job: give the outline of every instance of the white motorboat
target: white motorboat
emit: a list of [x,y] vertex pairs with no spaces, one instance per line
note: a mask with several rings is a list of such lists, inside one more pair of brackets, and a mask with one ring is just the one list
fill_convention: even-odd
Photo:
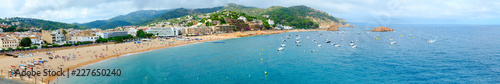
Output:
[[353,45],[355,46],[352,46],[352,48],[357,48],[357,45]]
[[281,51],[285,49],[281,47],[277,49],[279,50],[277,51]]
[[349,45],[350,46],[354,46],[355,44],[352,40]]
[[316,44],[317,44],[317,42],[313,42]]
[[389,43],[392,44],[390,45],[395,44],[397,43],[394,41]]
[[301,44],[297,44],[297,46],[301,46]]
[[330,44],[333,45],[337,45],[334,43]]
[[335,47],[340,47],[342,45],[335,45]]
[[294,42],[296,43],[300,43],[302,41],[299,40],[297,41]]
[[285,44],[281,44],[281,47],[285,47],[287,45]]
[[321,44],[319,44],[318,47],[321,47]]

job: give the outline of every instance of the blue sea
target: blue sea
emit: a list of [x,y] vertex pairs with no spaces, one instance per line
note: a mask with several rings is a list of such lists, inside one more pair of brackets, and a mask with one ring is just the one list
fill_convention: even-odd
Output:
[[[336,83],[500,83],[500,26],[494,25],[383,25],[396,30],[392,32],[375,32],[365,31],[375,28],[370,26],[360,24],[353,28],[338,28],[342,31],[291,32],[271,35],[263,35],[222,40],[218,41],[226,43],[199,43],[180,46],[127,55],[93,64],[82,68],[87,69],[121,69],[121,76],[91,77],[62,77],[52,82],[66,84],[152,84],[164,83],[173,84],[191,84],[195,83],[206,84],[282,84],[313,84]],[[333,43],[342,46],[336,47],[330,43],[325,43],[325,39],[329,39]],[[277,51],[282,43],[286,44],[283,51]],[[357,48],[348,45],[352,40],[356,44]],[[297,39],[301,41],[302,46],[296,46]],[[391,46],[390,42],[397,42]],[[290,39],[285,38],[290,35]],[[312,40],[316,40],[317,44]]]

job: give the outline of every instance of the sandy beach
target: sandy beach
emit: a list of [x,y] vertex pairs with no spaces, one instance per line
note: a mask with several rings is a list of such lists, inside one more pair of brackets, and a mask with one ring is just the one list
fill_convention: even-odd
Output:
[[[44,84],[54,80],[57,80],[57,76],[28,77],[26,76],[21,77],[17,76],[9,76],[8,74],[9,69],[20,69],[19,64],[27,65],[31,62],[35,61],[36,62],[40,60],[40,58],[49,61],[39,65],[35,65],[33,68],[34,71],[43,71],[44,69],[53,70],[59,70],[61,67],[65,72],[68,67],[70,71],[71,70],[91,64],[112,58],[120,57],[122,55],[147,51],[166,48],[188,44],[201,42],[221,40],[226,39],[249,36],[258,35],[277,34],[287,32],[315,31],[318,30],[286,30],[288,31],[280,30],[266,30],[264,31],[250,31],[230,33],[218,34],[207,35],[194,37],[183,37],[186,38],[190,38],[192,39],[197,38],[203,40],[198,40],[176,39],[175,38],[169,39],[152,39],[149,41],[139,43],[133,42],[129,42],[116,44],[112,44],[108,43],[91,46],[84,46],[76,48],[64,49],[54,49],[53,51],[39,52],[35,52],[31,51],[30,53],[33,53],[33,56],[28,56],[16,58],[8,57],[0,57],[0,68],[1,72],[0,77],[13,80],[22,81],[28,83],[39,83]],[[49,59],[50,56],[54,59]]]

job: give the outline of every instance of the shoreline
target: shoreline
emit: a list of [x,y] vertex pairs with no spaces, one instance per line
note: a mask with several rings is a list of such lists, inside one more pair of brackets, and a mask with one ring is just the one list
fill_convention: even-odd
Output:
[[[125,50],[125,52],[118,51],[114,54],[100,58],[91,59],[87,58],[86,57],[87,61],[84,61],[79,60],[75,62],[71,61],[70,60],[68,64],[64,64],[65,62],[61,62],[64,63],[61,65],[70,65],[61,67],[66,73],[69,67],[69,71],[86,66],[115,58],[118,58],[124,55],[131,54],[138,54],[144,52],[155,50],[163,49],[185,45],[193,44],[203,42],[215,41],[243,37],[259,35],[264,35],[277,34],[289,32],[315,31],[320,31],[322,30],[317,30],[311,29],[313,30],[272,30],[254,31],[250,31],[238,32],[218,34],[207,35],[195,37],[183,37],[186,38],[210,38],[196,41],[180,41],[180,43],[173,43],[171,46],[170,44],[166,45],[149,45],[150,43],[153,44],[157,44],[153,41],[156,41],[160,39],[154,39],[150,42],[148,44],[149,46],[138,44],[142,47],[144,47],[144,49],[140,49],[138,45],[138,50],[134,50],[130,51]],[[19,77],[17,78],[8,78],[8,76],[2,78],[8,79],[14,81],[19,81],[27,83],[34,83],[34,82],[46,84],[47,82],[51,82],[52,83],[56,80],[58,76],[42,76],[41,78],[41,82],[39,79],[31,80],[33,79],[25,80]],[[133,43],[135,42],[126,42],[128,43],[111,44],[107,44],[92,46],[78,47],[80,48],[87,49],[91,49],[90,51],[101,48],[106,45],[106,51],[103,50],[102,52],[107,53],[111,53],[111,51],[107,51],[107,46],[114,46],[112,45],[116,46],[110,48],[120,49],[116,47],[122,47],[124,46],[128,48],[127,45],[133,45],[131,46],[137,45]],[[60,52],[71,51],[74,49],[63,49],[59,50],[55,50],[54,52]],[[79,50],[77,51],[75,47],[76,52],[80,53],[81,52],[86,52]],[[84,56],[88,55],[92,57],[89,53],[88,51]],[[19,60],[23,61],[24,59],[25,58],[18,59],[20,58],[16,59]],[[5,59],[0,59],[0,61],[4,60],[9,58],[3,58]],[[170,39],[170,40],[177,41],[177,40]],[[85,58],[82,58],[82,60],[85,60]],[[164,39],[164,41],[168,41],[166,40]],[[96,50],[96,52],[98,51],[100,50]],[[51,62],[52,60],[48,61]],[[115,53],[114,50],[113,53]],[[55,67],[50,67],[53,68]]]

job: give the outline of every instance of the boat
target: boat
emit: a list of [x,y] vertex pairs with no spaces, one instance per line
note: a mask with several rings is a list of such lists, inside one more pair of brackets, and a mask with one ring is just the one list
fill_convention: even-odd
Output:
[[285,38],[289,39],[292,37],[288,36]]
[[340,47],[340,45],[335,45],[335,47]]
[[283,40],[283,42],[286,42],[286,40]]
[[301,46],[301,44],[297,44],[297,46]]
[[427,44],[433,43],[435,41],[431,40],[426,41],[429,43]]
[[307,38],[311,37],[309,36],[305,37]]
[[296,43],[300,43],[300,40],[296,41],[294,42]]
[[316,41],[316,39],[313,39],[313,41]]
[[334,43],[330,44],[333,45],[337,45]]
[[317,42],[313,42],[316,44],[317,44]]
[[328,40],[330,39],[325,39],[326,44],[327,43],[328,43],[332,42]]
[[318,47],[321,47],[321,44],[319,44]]
[[357,45],[353,45],[355,46],[352,46],[352,48],[357,48]]
[[300,36],[296,38],[296,39],[300,39]]
[[390,45],[395,44],[397,43],[394,41],[389,43],[392,44]]
[[281,47],[277,49],[279,50],[277,51],[280,51],[285,50],[283,49],[285,48]]
[[350,46],[354,46],[355,44],[352,40],[349,45]]
[[281,46],[281,47],[285,47],[287,45],[282,43]]

